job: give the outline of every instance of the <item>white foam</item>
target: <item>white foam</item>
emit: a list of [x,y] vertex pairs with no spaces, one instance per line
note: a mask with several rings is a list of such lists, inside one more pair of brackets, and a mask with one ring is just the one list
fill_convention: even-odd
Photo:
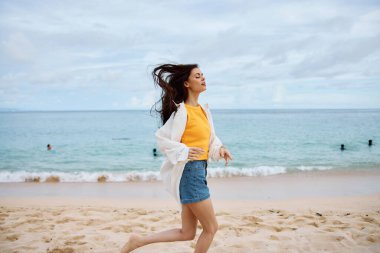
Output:
[[330,170],[334,168],[331,166],[299,166],[295,168],[298,170],[305,171],[320,170]]
[[14,172],[4,171],[0,173],[0,182],[18,182],[33,181],[34,178],[39,178],[41,182],[45,182],[47,178],[53,176],[58,177],[60,182],[98,182],[98,177],[105,177],[107,182],[117,182],[140,181],[152,181],[161,180],[159,173],[159,171],[141,171],[119,172],[58,172],[32,172],[22,171]]
[[286,173],[286,167],[280,166],[256,166],[258,167],[248,168],[243,168],[229,167],[219,168],[221,167],[207,169],[208,171],[208,176],[217,178],[230,177],[238,176],[242,177],[247,176],[249,177],[254,176],[266,176],[270,175]]
[[[60,182],[98,182],[98,178],[105,177],[107,182],[121,182],[144,181],[157,181],[161,180],[159,171],[140,171],[118,172],[109,172],[105,171],[91,172],[37,172],[19,171],[15,172],[9,171],[2,171],[0,174],[0,182],[19,182],[34,181],[33,179],[39,178],[39,182],[45,182],[48,177],[58,177]],[[214,178],[243,177],[264,176],[287,173],[288,169],[283,166],[260,166],[249,168],[242,168],[232,167],[219,167],[215,168],[207,167],[208,177]],[[300,166],[295,169],[300,171],[323,170],[333,169],[333,167],[327,166]]]

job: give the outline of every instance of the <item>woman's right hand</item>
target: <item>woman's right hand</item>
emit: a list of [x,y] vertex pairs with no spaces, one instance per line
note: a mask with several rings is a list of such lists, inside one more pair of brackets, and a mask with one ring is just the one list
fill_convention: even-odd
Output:
[[189,147],[189,150],[188,159],[193,160],[197,159],[200,156],[205,152],[202,148],[194,147]]

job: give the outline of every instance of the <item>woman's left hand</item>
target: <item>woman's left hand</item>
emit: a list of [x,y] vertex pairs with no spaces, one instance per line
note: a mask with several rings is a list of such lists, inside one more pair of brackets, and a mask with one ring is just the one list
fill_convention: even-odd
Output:
[[227,148],[222,146],[219,151],[221,158],[222,156],[224,160],[225,158],[226,163],[225,164],[226,167],[228,164],[228,160],[233,160],[232,156],[228,149]]

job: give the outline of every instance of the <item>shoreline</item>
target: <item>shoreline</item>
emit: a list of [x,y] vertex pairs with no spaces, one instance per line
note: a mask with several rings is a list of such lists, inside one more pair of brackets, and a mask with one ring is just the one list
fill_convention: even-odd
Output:
[[[365,172],[361,171],[354,172],[312,171],[299,173],[280,174],[267,176],[243,177],[213,178],[207,178],[209,188],[212,199],[219,200],[273,200],[293,198],[316,197],[331,197],[363,195],[368,195],[380,193],[380,171]],[[57,197],[94,198],[108,198],[112,199],[123,198],[169,200],[175,199],[165,191],[162,181],[137,181],[135,182],[56,182],[43,183],[29,182],[0,183],[0,199],[12,197],[16,198],[19,197],[42,197],[46,196]]]
[[[116,171],[106,171],[75,171],[69,172],[47,171],[12,171],[0,171],[0,183],[22,183],[26,182],[31,183],[113,183],[148,182],[160,181],[160,170],[154,170],[130,171],[127,170],[115,172]],[[314,173],[334,174],[357,173],[380,173],[380,166],[370,168],[366,167],[340,168],[332,168],[328,166],[322,166],[310,167],[306,166],[302,169],[291,169],[280,166],[276,166],[248,168],[238,168],[233,166],[212,168],[208,168],[208,178],[224,178],[247,177],[265,177],[286,175]]]
[[[357,172],[336,173],[329,171],[315,171],[311,172],[254,177],[207,178],[212,200],[216,207],[223,209],[236,206],[240,208],[245,205],[255,208],[255,206],[281,206],[288,207],[290,202],[299,203],[313,205],[313,201],[321,200],[327,203],[331,203],[331,208],[335,208],[334,201],[341,201],[344,207],[344,198],[349,201],[369,199],[376,200],[380,194],[380,172],[371,172],[367,173]],[[33,207],[78,206],[82,205],[99,207],[106,206],[113,206],[123,208],[155,208],[161,205],[167,208],[178,209],[178,205],[172,196],[166,191],[161,181],[139,182],[111,182],[95,183],[91,182],[75,183],[64,182],[60,183],[34,183],[30,182],[0,183],[0,206]],[[329,205],[322,204],[329,208]]]

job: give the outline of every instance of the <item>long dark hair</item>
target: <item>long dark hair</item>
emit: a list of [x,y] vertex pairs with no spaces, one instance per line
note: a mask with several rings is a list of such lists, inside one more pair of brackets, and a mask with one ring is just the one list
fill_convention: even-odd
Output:
[[157,85],[162,88],[161,97],[152,107],[157,104],[161,104],[161,107],[157,110],[156,106],[155,109],[160,115],[163,126],[167,120],[168,120],[173,112],[177,112],[177,107],[174,103],[180,103],[186,100],[188,96],[188,92],[186,87],[184,86],[184,82],[188,80],[188,79],[193,68],[198,68],[198,64],[163,64],[163,65],[156,66],[152,72],[152,76],[156,87]]

